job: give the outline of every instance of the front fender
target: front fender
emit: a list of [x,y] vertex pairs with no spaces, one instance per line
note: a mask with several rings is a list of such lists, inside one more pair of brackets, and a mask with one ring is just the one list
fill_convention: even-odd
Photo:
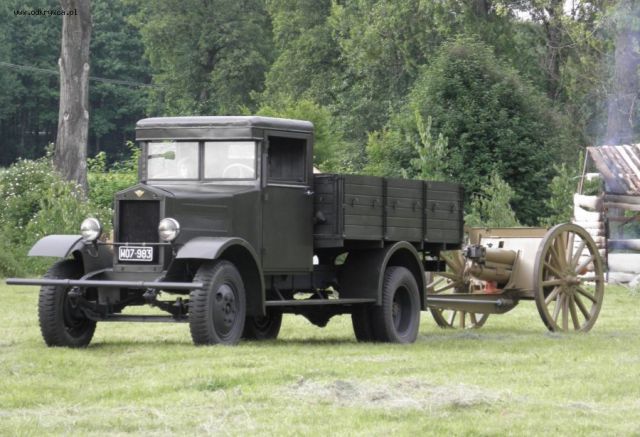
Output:
[[80,235],[50,235],[44,237],[35,243],[28,253],[28,256],[67,258],[72,254],[78,259],[82,260],[85,273],[98,270],[112,266],[113,254],[110,246],[101,245],[96,248],[91,245],[85,246]]
[[34,244],[28,253],[28,256],[37,256],[52,257],[65,258],[75,251],[82,250],[84,246],[81,235],[50,235],[42,238]]
[[255,262],[258,263],[258,257],[253,248],[246,240],[236,237],[197,237],[190,240],[179,249],[175,257],[177,259],[200,259],[213,260],[219,258],[222,253],[228,248],[235,245],[241,246],[247,249],[252,256]]
[[264,306],[265,294],[265,286],[260,261],[253,247],[246,240],[236,237],[196,237],[185,244],[178,250],[175,257],[176,261],[192,259],[206,260],[225,259],[232,262],[239,271],[244,281],[247,294],[247,315],[262,316],[266,315]]

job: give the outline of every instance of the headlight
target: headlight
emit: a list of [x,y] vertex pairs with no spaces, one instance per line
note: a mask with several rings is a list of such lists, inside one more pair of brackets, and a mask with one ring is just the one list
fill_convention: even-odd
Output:
[[180,226],[176,219],[170,218],[165,218],[160,221],[158,228],[158,231],[160,239],[167,242],[173,241],[178,235],[180,231]]
[[98,239],[102,233],[102,227],[99,221],[95,218],[86,218],[81,224],[80,231],[84,242],[92,242]]

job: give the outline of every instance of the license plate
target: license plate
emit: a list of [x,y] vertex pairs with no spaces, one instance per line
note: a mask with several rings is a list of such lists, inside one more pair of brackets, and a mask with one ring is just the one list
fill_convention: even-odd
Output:
[[133,246],[119,246],[118,260],[123,261],[150,262],[153,260],[153,247]]

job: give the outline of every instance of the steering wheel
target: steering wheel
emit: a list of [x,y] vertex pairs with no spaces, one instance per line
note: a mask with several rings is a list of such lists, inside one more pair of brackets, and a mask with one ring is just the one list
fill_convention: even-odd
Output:
[[236,179],[253,178],[254,176],[254,168],[248,165],[240,163],[232,163],[224,168],[222,175],[223,178],[231,178]]

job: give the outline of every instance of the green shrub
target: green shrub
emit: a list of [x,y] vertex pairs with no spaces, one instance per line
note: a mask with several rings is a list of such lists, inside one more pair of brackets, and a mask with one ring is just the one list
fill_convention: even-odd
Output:
[[490,178],[490,183],[482,187],[482,192],[473,194],[469,207],[469,213],[465,215],[465,224],[469,226],[498,227],[509,227],[520,226],[515,214],[511,206],[511,202],[515,195],[514,191],[495,171]]
[[4,249],[0,259],[0,276],[28,273],[41,273],[52,260],[30,259],[25,256],[31,246],[40,238],[49,234],[78,234],[81,221],[88,216],[94,216],[101,220],[108,232],[110,225],[110,210],[96,205],[92,202],[83,200],[76,185],[62,179],[54,169],[49,158],[45,157],[35,161],[20,160],[0,174],[0,197],[5,201],[5,207],[0,210],[0,242]]
[[140,151],[132,142],[128,142],[128,146],[131,152],[130,158],[122,162],[116,163],[110,167],[107,164],[107,155],[103,152],[98,153],[95,158],[88,159],[88,169],[89,199],[91,203],[101,208],[112,210],[114,194],[137,183],[138,179],[138,174],[137,170]]

